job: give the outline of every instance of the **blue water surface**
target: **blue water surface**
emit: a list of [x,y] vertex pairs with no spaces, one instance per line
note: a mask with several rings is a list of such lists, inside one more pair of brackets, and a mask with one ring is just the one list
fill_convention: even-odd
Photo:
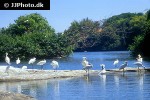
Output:
[[[93,100],[149,100],[150,94],[150,73],[148,72],[142,73],[144,72],[127,72],[123,73],[110,73],[102,75],[92,75],[74,78],[56,79],[45,80],[33,81],[11,82],[0,82],[0,90],[3,91],[8,91],[13,92],[20,93],[32,96],[39,100]],[[82,69],[81,61],[83,56],[87,57],[88,61],[94,65],[93,69],[98,70],[100,69],[100,64],[105,64],[107,69],[115,68],[113,64],[114,59],[119,59],[119,64],[118,66],[122,64],[124,61],[128,61],[129,67],[137,67],[133,64],[136,60],[136,59],[130,57],[130,53],[127,51],[114,51],[112,52],[77,52],[67,58],[64,58],[54,59],[58,61],[60,65],[59,70],[65,70],[63,69],[72,70],[77,70]],[[52,59],[48,60],[47,61],[47,62],[45,66],[44,65],[44,69],[49,70],[51,70],[50,61],[51,63]],[[150,63],[150,62],[144,60],[143,63],[146,67],[149,67]],[[27,65],[29,69],[31,66],[26,63],[28,62],[22,62],[22,65]],[[35,65],[34,64],[34,68],[40,68],[39,66]],[[13,63],[11,64],[15,66],[15,62],[11,62]],[[0,63],[0,64],[4,65],[5,63],[4,62]]]

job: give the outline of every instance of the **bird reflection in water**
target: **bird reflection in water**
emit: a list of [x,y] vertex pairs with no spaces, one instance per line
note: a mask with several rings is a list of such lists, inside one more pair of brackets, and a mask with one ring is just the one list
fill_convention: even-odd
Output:
[[60,100],[60,80],[58,79],[54,80],[49,81],[49,83],[47,83],[52,85],[51,88],[48,89],[48,91],[53,91],[51,95],[52,95],[54,96],[50,99],[56,100]]
[[143,90],[143,85],[144,77],[144,73],[138,72],[138,76],[137,74],[139,82],[139,86],[140,90]]
[[106,85],[106,77],[107,79],[106,74],[99,74],[100,78],[101,79],[104,86]]
[[88,84],[92,82],[91,81],[90,75],[84,75],[84,77],[83,77],[87,84],[88,82]]
[[54,90],[55,96],[59,96],[60,94],[59,81],[60,80],[55,80],[54,83]]
[[119,76],[118,75],[114,75],[114,79],[116,87],[119,87]]

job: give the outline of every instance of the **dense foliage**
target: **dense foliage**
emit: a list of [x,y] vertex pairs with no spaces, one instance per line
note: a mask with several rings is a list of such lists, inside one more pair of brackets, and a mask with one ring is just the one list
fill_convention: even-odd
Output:
[[99,22],[90,20],[91,19],[86,18],[79,22],[76,21],[72,22],[70,27],[69,28],[69,29],[64,31],[64,35],[67,37],[70,42],[70,45],[74,45],[76,47],[76,51],[84,50],[85,48],[89,48],[89,47],[91,48],[96,45],[97,45],[99,41],[98,42],[99,37],[97,37],[99,33],[100,26]]
[[5,55],[5,52],[8,52],[10,57],[15,59],[18,57],[20,57],[22,59],[27,59],[30,57],[44,58],[61,57],[67,56],[71,53],[72,53],[73,46],[69,44],[66,38],[63,34],[55,34],[55,32],[53,28],[49,25],[45,18],[44,18],[40,15],[36,13],[34,14],[33,14],[22,16],[17,19],[14,24],[10,24],[8,28],[2,28],[0,32],[0,56],[1,54],[0,59],[3,60]]
[[142,13],[124,13],[122,14],[113,16],[107,19],[100,21],[93,21],[87,18],[80,21],[79,22],[75,21],[71,23],[71,26],[67,29],[69,30],[65,30],[64,34],[67,36],[71,43],[75,45],[76,51],[91,51],[110,50],[127,50],[127,49],[131,43],[132,45],[134,37],[139,35],[143,33],[143,29],[145,24],[145,21],[146,19]]
[[[137,55],[139,53],[146,57],[150,57],[150,51],[149,53],[150,49],[150,46],[148,44],[150,40],[150,10],[148,11],[147,12],[143,17],[145,18],[144,23],[145,24],[141,24],[138,26],[144,27],[142,29],[142,33],[144,33],[137,36],[134,38],[134,43],[133,41],[132,45],[129,46],[130,50],[132,50],[132,54],[135,55]],[[141,20],[140,21],[141,23]]]
[[23,59],[26,59],[34,56],[40,58],[64,57],[71,54],[73,50],[76,51],[91,51],[114,50],[131,50],[133,55],[137,55],[139,53],[145,56],[146,56],[150,57],[150,47],[146,45],[149,43],[150,33],[150,10],[146,12],[148,13],[124,13],[110,17],[110,18],[98,21],[94,21],[88,18],[83,19],[80,21],[74,21],[72,22],[70,27],[62,33],[58,33],[56,34],[54,29],[48,24],[47,20],[40,15],[36,13],[23,16],[20,16],[17,20],[16,19],[14,24],[10,24],[9,27],[0,29],[0,56],[1,54],[0,58],[2,61],[5,55],[5,52],[8,52],[11,58],[15,58],[20,57]]

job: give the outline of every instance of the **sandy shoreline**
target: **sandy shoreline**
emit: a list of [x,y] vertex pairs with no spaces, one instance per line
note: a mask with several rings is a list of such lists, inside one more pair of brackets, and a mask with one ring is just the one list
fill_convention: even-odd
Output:
[[[58,78],[63,78],[80,77],[86,75],[86,74],[85,70],[56,70],[58,71],[50,70],[46,70],[30,69],[23,69],[11,67],[10,68],[8,71],[8,73],[5,72],[6,66],[2,66],[4,67],[0,67],[1,68],[0,71],[0,82],[13,81],[24,81],[41,80],[51,79]],[[134,68],[129,67],[125,68],[125,71],[131,72],[131,71],[135,72],[133,71],[138,71],[137,68]],[[116,69],[110,69],[112,70],[107,70],[107,73],[122,72],[122,70]],[[89,74],[93,74],[98,75],[100,71],[101,70],[91,70],[90,69]],[[147,69],[140,68],[140,71],[144,71]]]
[[[11,67],[10,68],[6,74],[5,70],[7,66],[0,66],[0,82],[21,81],[26,81],[43,80],[52,79],[59,78],[57,79],[62,78],[66,78],[81,77],[87,75],[85,71],[86,70],[56,70],[58,71],[50,70],[41,70],[33,69],[35,70],[31,69],[23,69]],[[0,98],[3,100],[36,100],[36,99],[30,96],[25,95],[21,94],[12,93],[8,92],[4,92],[0,91]],[[107,73],[113,73],[120,72],[118,73],[122,72],[122,70],[116,69],[110,69],[112,70],[107,70]],[[89,73],[91,75],[98,75],[100,71],[101,70],[90,70]],[[126,70],[125,71],[131,72],[133,71],[137,71],[137,68],[133,68],[129,67],[124,69]],[[142,68],[141,69],[142,71],[146,71]]]
[[[77,77],[86,75],[86,72],[83,70],[56,70],[58,71],[50,70],[39,70],[33,69],[35,70],[29,69],[23,69],[23,70],[18,68],[16,69],[17,68],[13,69],[15,68],[10,68],[8,72],[9,73],[5,73],[5,72],[1,70],[0,73],[0,82],[13,81],[26,81],[39,80],[43,80],[57,78],[62,78]],[[90,74],[98,74],[99,71],[97,70],[90,70]]]

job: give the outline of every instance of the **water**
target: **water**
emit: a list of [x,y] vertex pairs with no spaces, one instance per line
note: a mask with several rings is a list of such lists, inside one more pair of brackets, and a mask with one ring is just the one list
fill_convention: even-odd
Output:
[[[87,76],[74,78],[60,79],[43,80],[37,81],[15,82],[0,82],[0,90],[3,91],[8,91],[12,92],[21,93],[32,96],[38,99],[39,100],[77,100],[75,99],[82,100],[134,100],[149,100],[150,94],[150,73],[149,73],[127,72],[123,73],[109,74],[97,76],[99,75],[90,75],[88,78]],[[136,66],[132,64],[136,61],[135,58],[134,58],[129,57],[129,52],[120,51],[122,52],[89,52],[75,53],[71,56],[65,59],[57,59],[60,65],[59,69],[63,70],[64,69],[82,69],[81,63],[83,55],[84,56],[86,56],[89,62],[91,62],[94,66],[93,70],[94,69],[99,70],[100,68],[99,64],[105,64],[107,69],[110,69],[115,67],[112,65],[114,60],[118,58],[120,60],[119,65],[121,65],[124,61],[128,61],[129,65],[129,66],[134,67]],[[51,60],[47,60],[47,62],[44,68],[47,69],[51,69],[50,64]],[[144,60],[143,64],[147,67],[149,67],[150,63],[150,62]],[[26,61],[21,64],[26,64]],[[33,66],[38,68],[40,66]],[[13,61],[12,64],[14,64],[15,65]],[[3,64],[5,63],[0,63]]]

